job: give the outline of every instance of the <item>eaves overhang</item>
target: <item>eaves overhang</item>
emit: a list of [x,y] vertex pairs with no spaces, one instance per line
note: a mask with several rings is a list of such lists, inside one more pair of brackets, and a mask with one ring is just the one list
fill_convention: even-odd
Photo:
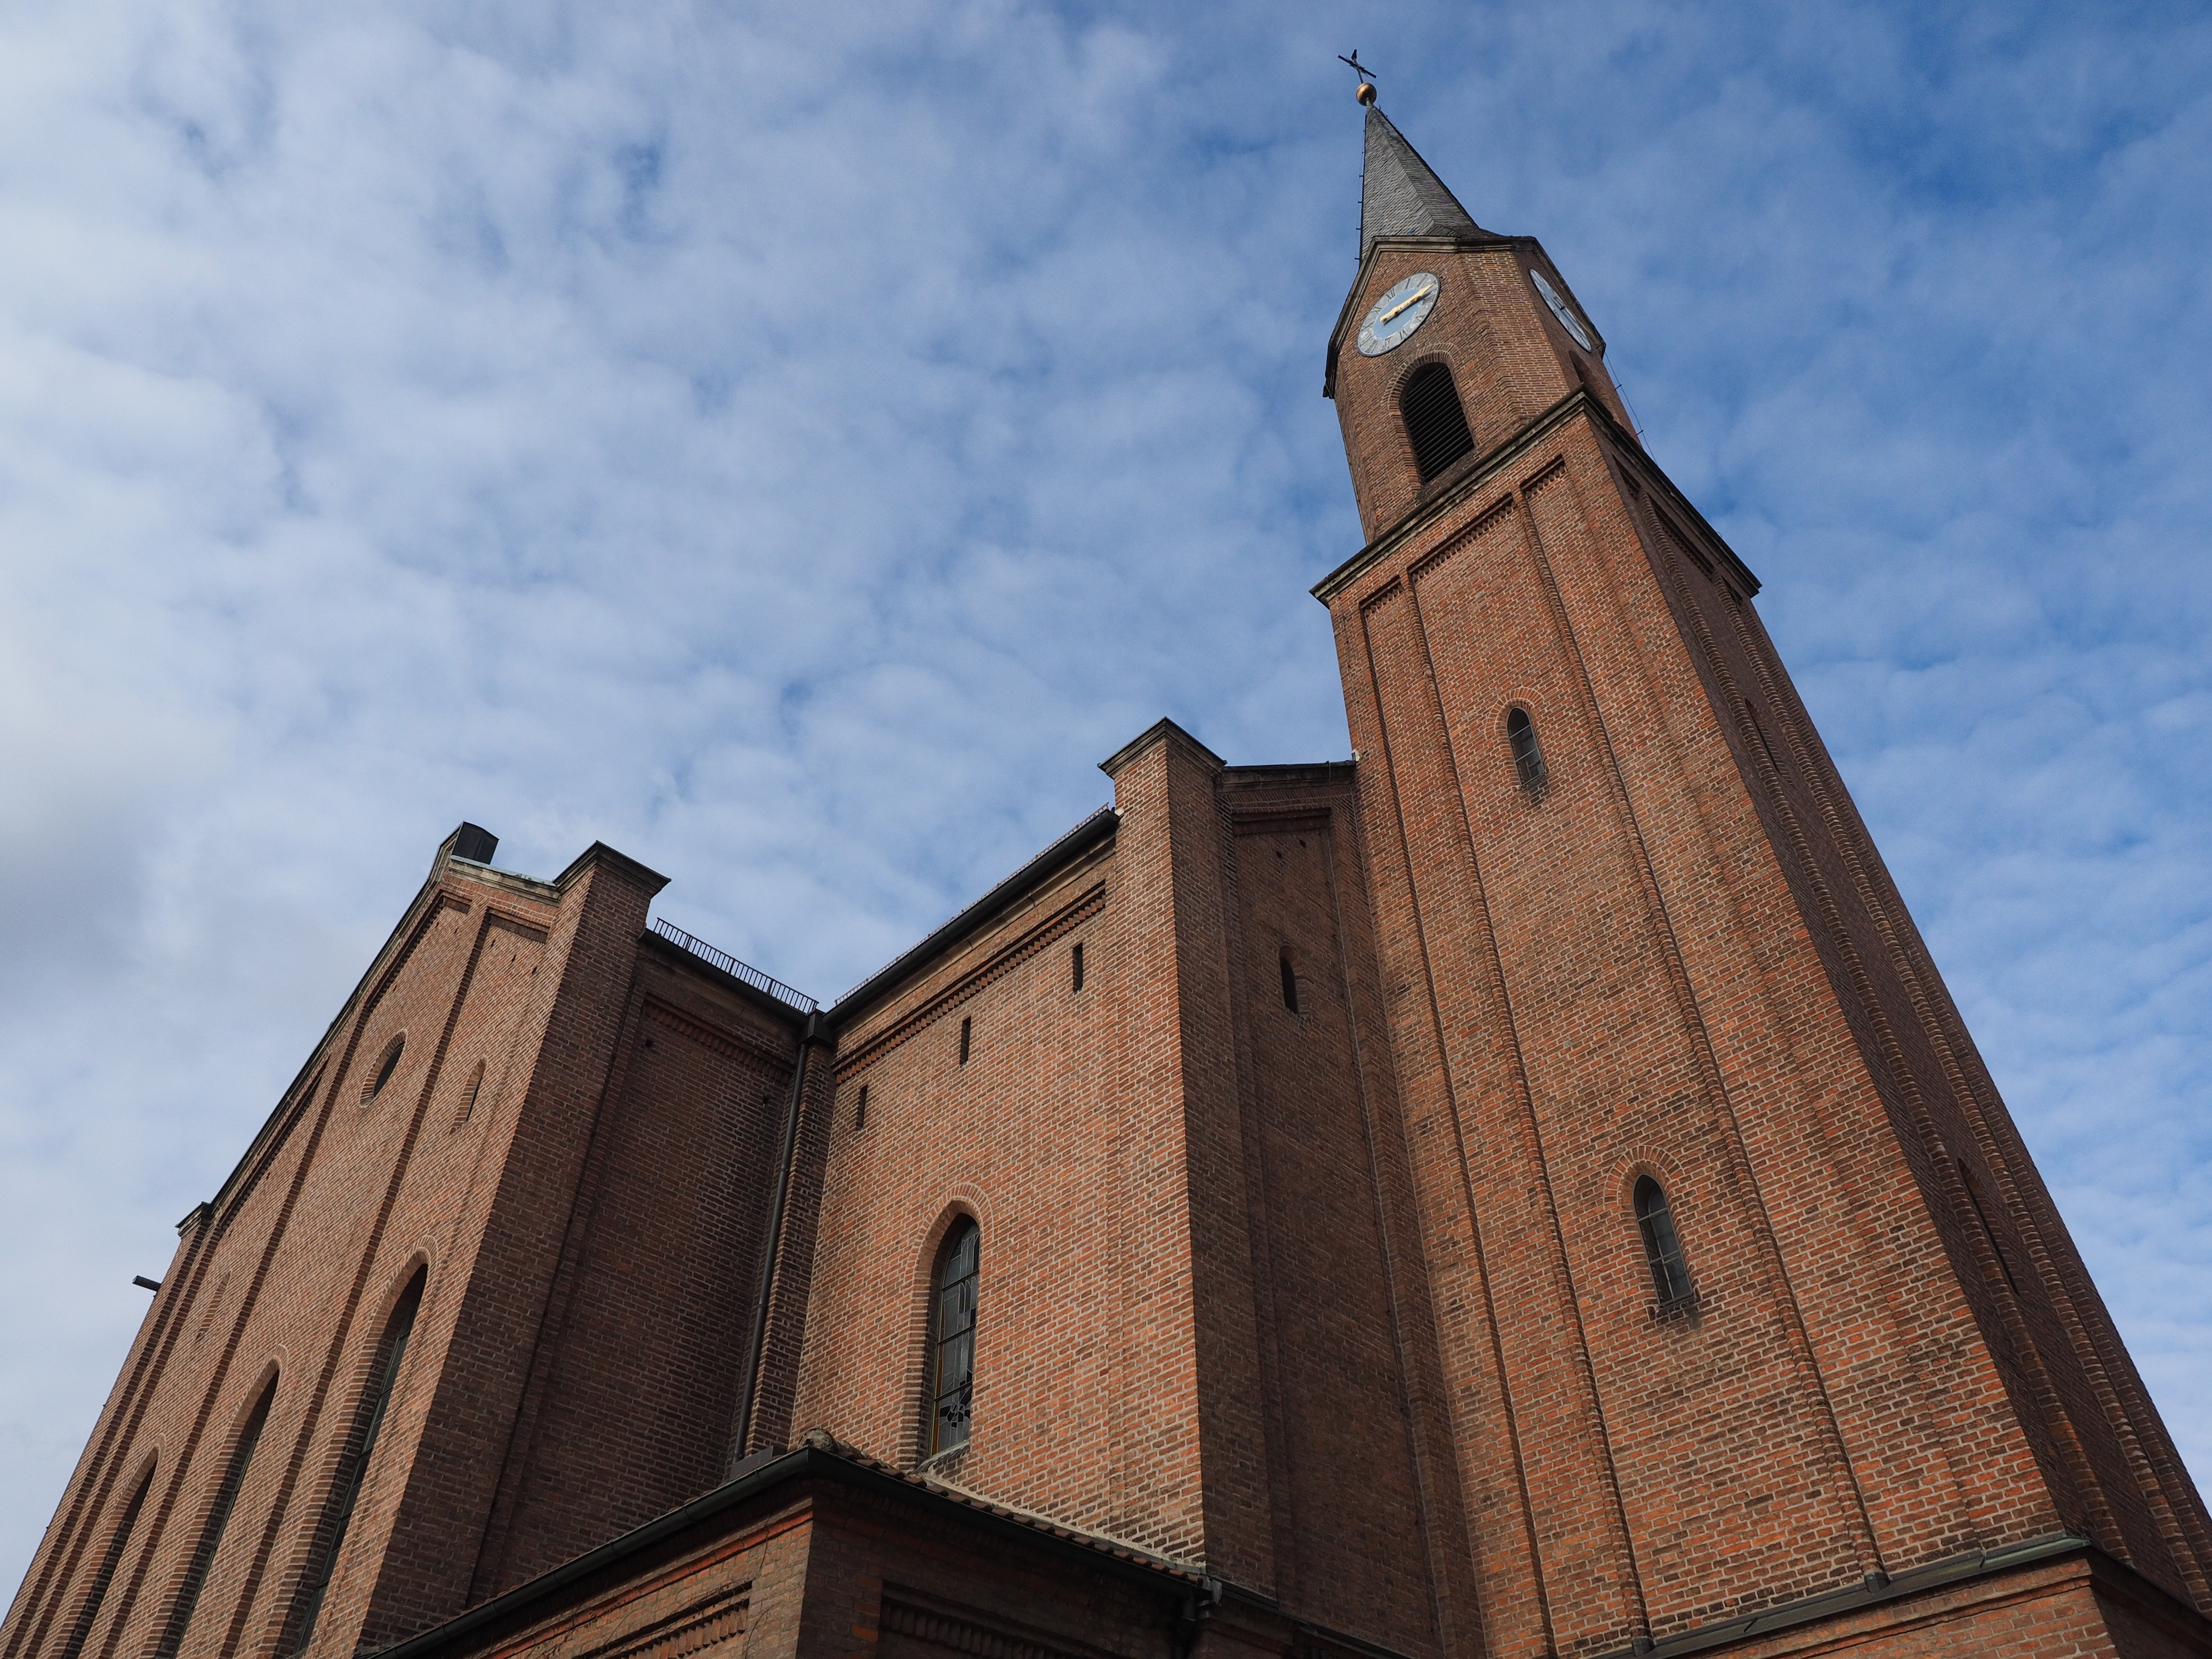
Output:
[[1121,817],[1112,806],[1102,806],[1010,875],[906,951],[840,998],[824,1014],[833,1031],[842,1031],[898,988],[918,970],[988,927],[1031,893],[1114,836]]
[[1785,1603],[1748,1615],[1698,1626],[1669,1638],[1614,1650],[1600,1659],[1632,1659],[1632,1656],[1652,1656],[1654,1659],[1680,1659],[1776,1632],[1810,1624],[2074,1556],[2090,1556],[2096,1548],[2087,1539],[2069,1534],[2056,1534],[2014,1545],[1961,1554],[1892,1577],[1886,1574],[1870,1575],[1864,1583]]
[[909,1504],[936,1522],[962,1522],[1006,1544],[1025,1544],[1180,1599],[1197,1593],[1218,1601],[1221,1587],[1198,1566],[1159,1557],[1115,1539],[1066,1526],[899,1470],[816,1431],[797,1449],[748,1461],[755,1466],[702,1496],[447,1620],[375,1652],[373,1659],[421,1659],[465,1644],[469,1638],[551,1601],[567,1589],[607,1572],[661,1543],[796,1481],[823,1481]]

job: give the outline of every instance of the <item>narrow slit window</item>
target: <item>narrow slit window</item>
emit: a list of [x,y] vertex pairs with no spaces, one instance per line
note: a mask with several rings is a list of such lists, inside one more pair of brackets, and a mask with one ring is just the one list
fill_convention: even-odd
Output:
[[1279,966],[1282,997],[1285,1007],[1293,1012],[1298,1012],[1297,980],[1289,953],[1285,951],[1279,957]]
[[869,1087],[866,1083],[859,1086],[855,1104],[854,1127],[856,1131],[866,1129],[869,1093]]
[[2008,1285],[2017,1297],[2019,1293],[2019,1285],[2009,1261],[1997,1234],[1992,1226],[1978,1188],[1961,1159],[1958,1164],[1960,1178],[1984,1236]]
[[1072,990],[1079,993],[1084,987],[1085,976],[1085,946],[1079,942],[1073,945],[1071,957]]
[[1547,767],[1532,719],[1525,709],[1516,708],[1507,715],[1506,729],[1519,786],[1532,796],[1540,795],[1547,780]]
[[971,1219],[958,1224],[942,1249],[934,1280],[930,1330],[931,1343],[928,1454],[932,1456],[967,1444],[972,1420],[980,1231]]
[[140,1478],[112,1534],[82,1608],[60,1651],[59,1659],[76,1659],[85,1646],[132,1534],[153,1479],[155,1468],[150,1463]]
[[1431,362],[1416,368],[1406,381],[1400,395],[1401,413],[1414,453],[1419,476],[1425,484],[1474,449],[1474,440],[1449,370],[1443,362]]
[[404,1046],[404,1033],[392,1038],[383,1054],[371,1082],[362,1096],[364,1104],[376,1098],[390,1081],[399,1062]]
[[301,1589],[295,1637],[287,1646],[294,1653],[309,1644],[372,1459],[419,1307],[425,1278],[419,1272],[394,1309],[374,1362],[371,1383],[356,1413],[330,1503],[314,1540],[313,1564]]
[[1633,1206],[1661,1313],[1686,1307],[1694,1302],[1694,1291],[1672,1217],[1669,1201],[1659,1182],[1647,1176],[1638,1180],[1633,1193]]
[[254,1449],[266,1421],[273,1399],[276,1379],[267,1383],[242,1428],[179,1590],[162,1634],[154,1650],[155,1659],[169,1659],[177,1653],[189,1631],[201,1593],[250,1467]]
[[457,1128],[470,1121],[482,1086],[485,1072],[485,1062],[480,1060],[476,1065],[460,1097],[453,1125]]
[[965,1066],[970,1058],[972,1037],[972,1018],[963,1017],[959,1029],[958,1064]]

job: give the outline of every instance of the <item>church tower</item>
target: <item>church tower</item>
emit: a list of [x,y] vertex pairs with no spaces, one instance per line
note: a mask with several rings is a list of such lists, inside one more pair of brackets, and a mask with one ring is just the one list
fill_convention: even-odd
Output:
[[2019,1135],[1752,604],[1759,582],[1644,450],[1606,370],[1604,339],[1537,240],[1482,229],[1362,88],[1367,122],[1359,269],[1328,346],[1325,391],[1337,404],[1366,544],[1313,590],[1330,609],[1347,702],[1382,980],[1487,1654],[1595,1654],[1743,1640],[1729,1651],[1782,1651],[1754,1633],[1818,1620],[1882,1652],[2199,1652],[2212,1594],[2207,1516]]

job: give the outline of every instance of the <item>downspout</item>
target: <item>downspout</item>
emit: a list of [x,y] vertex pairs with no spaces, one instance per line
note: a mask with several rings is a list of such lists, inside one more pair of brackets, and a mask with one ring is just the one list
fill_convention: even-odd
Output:
[[795,1171],[798,1133],[811,1051],[816,1045],[834,1046],[822,1010],[809,1013],[800,1035],[788,1105],[784,1124],[769,1224],[757,1290],[756,1314],[744,1370],[744,1389],[735,1418],[732,1448],[725,1471],[734,1471],[745,1456],[752,1419],[759,1395],[770,1310],[770,1295],[778,1264],[790,1189]]

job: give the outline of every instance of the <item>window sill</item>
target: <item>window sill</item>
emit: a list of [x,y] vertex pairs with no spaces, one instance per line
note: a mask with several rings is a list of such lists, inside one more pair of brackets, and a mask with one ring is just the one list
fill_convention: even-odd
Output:
[[1650,1310],[1652,1322],[1656,1324],[1687,1322],[1693,1322],[1699,1319],[1704,1310],[1704,1299],[1694,1291],[1688,1295],[1655,1304]]
[[964,1443],[959,1446],[926,1457],[917,1465],[916,1473],[926,1477],[933,1476],[951,1480],[957,1477],[972,1443]]

